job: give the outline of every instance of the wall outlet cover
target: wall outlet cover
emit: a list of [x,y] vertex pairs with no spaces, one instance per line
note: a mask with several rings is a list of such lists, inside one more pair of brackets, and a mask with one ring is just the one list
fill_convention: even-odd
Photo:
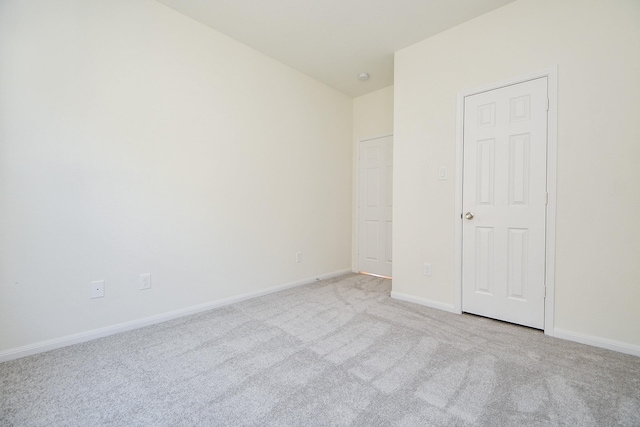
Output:
[[141,290],[151,289],[151,278],[150,273],[145,273],[147,274],[140,274],[139,279],[139,285]]
[[430,263],[424,263],[423,270],[424,277],[425,276],[431,276],[432,274],[432,268]]

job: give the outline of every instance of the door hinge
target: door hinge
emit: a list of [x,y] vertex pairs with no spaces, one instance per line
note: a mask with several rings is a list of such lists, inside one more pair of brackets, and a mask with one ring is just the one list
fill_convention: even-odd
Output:
[[545,201],[545,205],[548,205],[549,203],[549,194],[547,191]]
[[550,101],[548,97],[547,99],[547,111],[549,111],[550,105]]

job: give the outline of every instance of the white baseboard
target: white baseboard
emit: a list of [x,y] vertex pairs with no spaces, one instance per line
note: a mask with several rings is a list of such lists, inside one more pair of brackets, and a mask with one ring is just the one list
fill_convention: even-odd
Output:
[[[589,336],[555,328],[551,331],[545,330],[545,334],[558,338],[606,349],[622,353],[640,357],[640,346],[599,337]],[[454,309],[454,305],[440,302],[392,291],[390,296],[395,299],[406,301],[433,308],[457,314],[461,314]]]
[[437,309],[453,313],[457,313],[454,308],[454,304],[448,304],[423,298],[410,295],[393,291],[391,291],[390,296],[395,299],[414,303],[428,307]]
[[555,328],[551,333],[548,333],[548,335],[558,338],[576,342],[592,346],[606,349],[618,352],[640,357],[640,346],[621,342],[604,338],[584,335],[560,329]]
[[277,285],[264,289],[201,304],[161,314],[75,334],[36,343],[0,352],[0,363],[72,345],[151,325],[213,309],[276,292],[302,285],[311,283],[315,281],[329,278],[352,272],[350,268]]

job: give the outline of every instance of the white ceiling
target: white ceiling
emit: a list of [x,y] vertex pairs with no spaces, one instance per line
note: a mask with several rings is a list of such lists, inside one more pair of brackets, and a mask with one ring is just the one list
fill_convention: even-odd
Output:
[[[393,52],[509,3],[515,0],[157,0],[161,3],[322,82],[352,97],[359,96],[393,84]],[[357,77],[362,71],[371,74],[368,82],[360,82]]]

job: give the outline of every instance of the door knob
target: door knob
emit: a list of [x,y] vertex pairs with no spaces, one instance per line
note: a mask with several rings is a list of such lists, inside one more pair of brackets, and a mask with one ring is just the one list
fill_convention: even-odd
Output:
[[468,220],[472,220],[474,218],[474,214],[472,212],[468,212],[465,214],[465,218]]

